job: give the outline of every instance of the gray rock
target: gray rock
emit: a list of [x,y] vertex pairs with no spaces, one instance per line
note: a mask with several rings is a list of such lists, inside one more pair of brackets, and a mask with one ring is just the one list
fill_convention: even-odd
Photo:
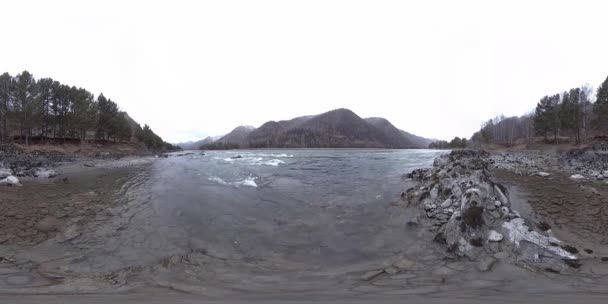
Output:
[[50,178],[54,177],[58,175],[56,171],[51,169],[46,169],[40,168],[35,172],[35,176],[41,178]]
[[394,265],[393,266],[399,269],[404,270],[411,270],[415,265],[416,264],[415,261],[413,261],[407,258],[404,258],[392,264]]
[[580,179],[584,179],[585,177],[583,175],[579,174],[575,174],[575,175],[570,176],[571,179],[580,180]]
[[50,216],[48,216],[39,221],[33,228],[41,232],[51,232],[57,230],[60,224],[59,220],[54,217]]
[[606,178],[608,178],[608,170],[603,170],[601,174]]
[[498,259],[499,260],[507,259],[509,256],[510,255],[506,252],[498,252],[494,254],[494,258]]
[[477,265],[477,269],[482,272],[490,271],[496,262],[496,258],[492,257],[483,257],[485,258],[480,259]]
[[415,227],[419,225],[420,224],[420,220],[418,216],[415,216],[413,217],[405,223],[409,227]]
[[457,271],[444,266],[437,268],[432,272],[433,275],[441,277],[446,277],[455,274]]
[[0,185],[15,186],[22,186],[22,185],[17,177],[11,175],[7,177],[2,180],[0,180]]
[[410,279],[415,278],[418,276],[414,274],[398,274],[400,275],[395,275],[390,277],[390,279],[395,280],[406,280]]
[[494,191],[498,199],[501,203],[504,206],[508,206],[509,204],[507,197],[506,197],[497,185],[494,186]]
[[488,241],[493,242],[501,242],[503,239],[503,235],[494,230],[490,230],[488,233]]
[[367,272],[363,275],[360,278],[360,279],[365,281],[369,281],[377,277],[383,273],[385,273],[384,272],[383,268],[382,270],[375,270]]
[[451,206],[452,204],[452,200],[453,199],[449,198],[445,200],[441,205],[442,208],[447,208]]
[[546,172],[538,172],[537,175],[542,177],[546,177],[551,175],[550,174]]
[[3,179],[9,176],[13,175],[13,171],[11,169],[7,168],[0,168],[0,179]]
[[436,200],[438,195],[438,190],[436,185],[430,192],[431,200],[434,201]]
[[384,269],[384,272],[390,275],[394,275],[398,273],[399,271],[400,270],[394,267],[388,267]]

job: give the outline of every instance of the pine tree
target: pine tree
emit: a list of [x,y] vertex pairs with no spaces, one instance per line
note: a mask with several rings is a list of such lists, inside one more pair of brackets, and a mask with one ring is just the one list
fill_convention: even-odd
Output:
[[34,77],[27,71],[25,71],[15,77],[14,81],[15,109],[17,113],[20,126],[21,136],[25,138],[25,144],[29,145],[35,118],[36,83]]
[[105,140],[109,140],[113,135],[112,130],[112,125],[118,115],[119,111],[117,104],[110,100],[105,98],[104,94],[100,94],[97,101],[98,109],[98,113],[97,134],[98,138]]
[[595,127],[603,133],[606,134],[606,131],[608,131],[608,77],[598,88],[597,92],[596,101],[593,107],[593,111],[596,117],[593,123]]
[[8,127],[7,129],[8,121],[8,117],[12,107],[12,77],[7,73],[3,73],[5,74],[0,75],[0,141],[5,142],[8,138]]
[[49,128],[51,123],[51,111],[50,107],[53,102],[55,85],[53,80],[49,78],[38,79],[37,85],[38,87],[38,102],[37,102],[40,107],[39,112],[39,126],[43,142],[48,135]]
[[548,113],[550,112],[551,105],[551,101],[549,97],[545,95],[540,101],[537,105],[535,112],[534,119],[533,124],[534,122],[534,128],[537,134],[538,135],[542,135],[546,142],[548,133],[550,129],[549,117]]

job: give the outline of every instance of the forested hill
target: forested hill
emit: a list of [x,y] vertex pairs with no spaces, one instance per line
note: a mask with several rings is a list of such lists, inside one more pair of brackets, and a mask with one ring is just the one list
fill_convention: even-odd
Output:
[[90,141],[101,142],[143,142],[148,149],[157,151],[162,150],[174,150],[176,147],[163,141],[159,136],[154,133],[148,125],[142,126],[136,122],[113,101],[102,94],[96,97],[86,89],[64,84],[50,78],[35,79],[29,72],[24,71],[16,76],[12,76],[8,73],[0,74],[0,138],[1,142],[12,141],[18,141],[26,144],[52,142],[57,143],[69,141],[86,142]]
[[235,129],[227,135],[212,144],[202,145],[201,149],[252,148],[426,148],[431,140],[416,136],[398,129],[387,120],[382,118],[373,118],[363,119],[353,112],[347,109],[339,109],[316,115],[298,117],[290,120],[280,121],[270,121],[257,128],[242,126]]

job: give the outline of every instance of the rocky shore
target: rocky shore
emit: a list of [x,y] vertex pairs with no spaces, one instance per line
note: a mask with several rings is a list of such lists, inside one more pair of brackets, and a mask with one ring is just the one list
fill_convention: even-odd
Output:
[[[602,143],[576,151],[571,151],[562,155],[523,151],[491,154],[485,151],[457,150],[436,159],[432,168],[415,170],[406,176],[415,183],[401,195],[409,207],[420,209],[420,215],[410,220],[408,226],[425,228],[434,235],[433,240],[444,246],[447,253],[459,259],[476,262],[478,272],[488,271],[498,263],[515,265],[538,273],[572,275],[582,278],[605,278],[608,273],[608,239],[604,236],[608,219],[608,197],[602,173],[606,168],[604,154],[606,145]],[[579,179],[575,174],[586,175]]]
[[557,239],[549,229],[540,229],[541,224],[521,217],[520,213],[513,208],[505,186],[495,181],[489,172],[491,161],[490,154],[484,151],[457,150],[436,159],[433,168],[414,171],[408,176],[419,183],[416,187],[408,189],[406,196],[408,204],[423,207],[425,219],[433,223],[436,242],[446,245],[448,251],[460,256],[479,261],[478,270],[489,271],[498,259],[525,264],[525,266],[557,272],[567,272],[580,266],[577,250]]

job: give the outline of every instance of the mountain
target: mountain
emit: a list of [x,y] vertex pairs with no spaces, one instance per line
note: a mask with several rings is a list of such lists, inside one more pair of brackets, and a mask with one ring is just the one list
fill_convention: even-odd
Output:
[[365,121],[374,126],[384,133],[386,137],[393,139],[395,145],[402,147],[416,147],[417,145],[413,142],[411,140],[410,136],[407,136],[404,131],[398,129],[393,125],[386,119],[378,117],[372,117],[370,118],[366,118]]
[[256,129],[252,127],[239,127],[207,148],[232,148],[237,147],[244,148],[248,147],[253,148],[426,148],[432,140],[413,135],[398,129],[387,120],[383,118],[371,118],[363,119],[353,112],[347,109],[339,109],[316,115],[298,117],[290,120],[278,121],[269,121]]
[[176,145],[180,147],[184,150],[194,150],[198,149],[203,145],[207,145],[215,142],[223,136],[210,136],[198,141],[192,141],[180,143],[176,144]]
[[436,139],[432,139],[426,138],[412,134],[402,130],[399,130],[403,135],[404,136],[409,139],[409,140],[415,147],[420,148],[428,148],[428,147],[431,143],[436,141]]
[[226,135],[217,140],[216,143],[225,144],[234,144],[240,147],[244,147],[248,145],[247,137],[251,132],[255,130],[255,127],[251,126],[239,126]]

